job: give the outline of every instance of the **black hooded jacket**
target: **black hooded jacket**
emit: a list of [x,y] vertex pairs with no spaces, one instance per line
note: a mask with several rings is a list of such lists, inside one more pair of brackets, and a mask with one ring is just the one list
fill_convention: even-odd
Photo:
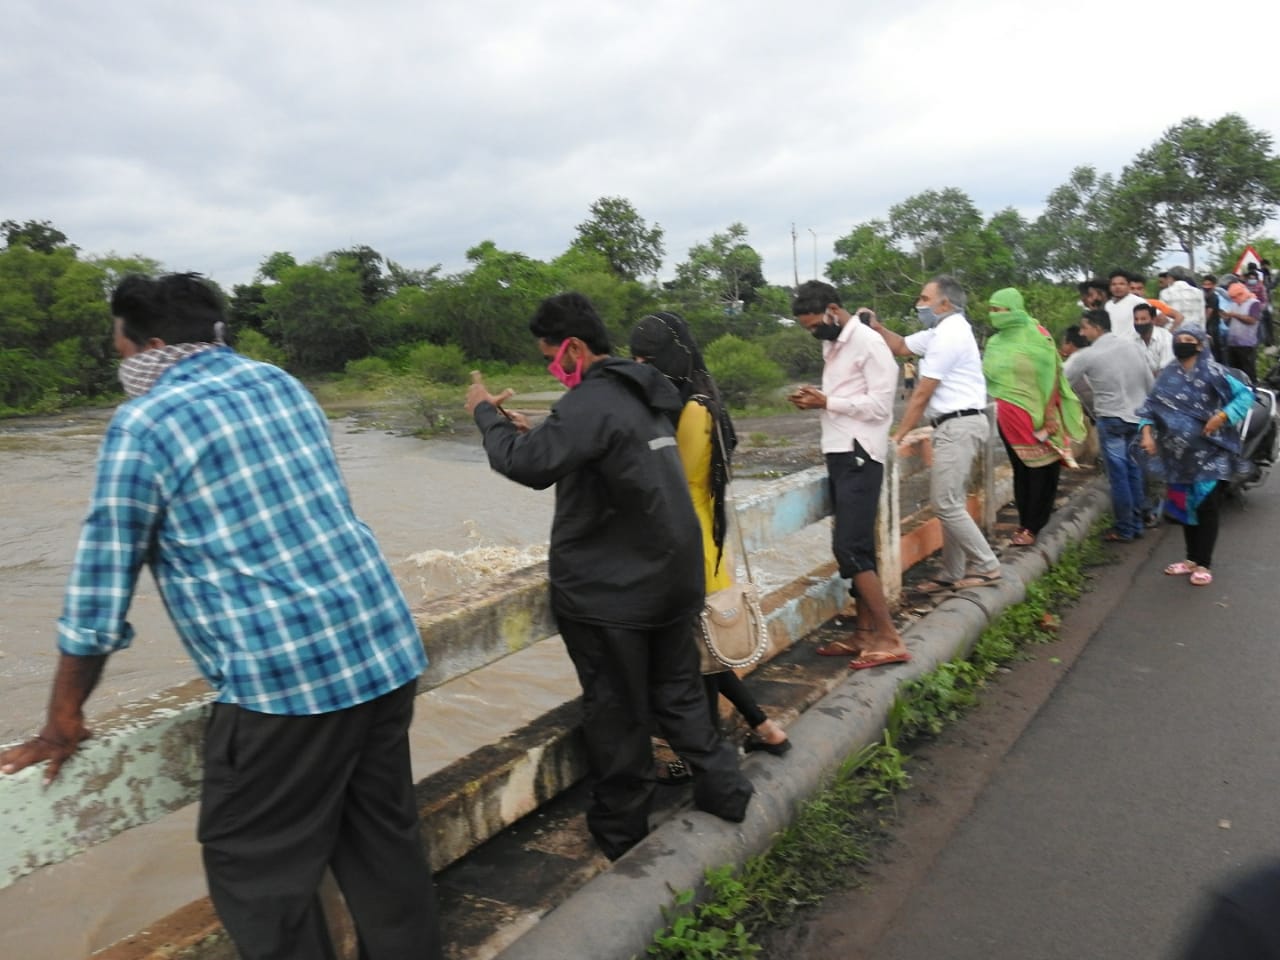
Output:
[[662,627],[693,615],[702,607],[705,586],[701,530],[692,505],[669,416],[682,408],[678,392],[656,368],[609,356],[590,365],[580,384],[558,401],[545,421],[522,436],[490,403],[479,404],[474,413],[492,469],[514,481],[538,490],[556,484],[556,503],[549,554],[552,608],[557,616],[581,622],[636,628]]

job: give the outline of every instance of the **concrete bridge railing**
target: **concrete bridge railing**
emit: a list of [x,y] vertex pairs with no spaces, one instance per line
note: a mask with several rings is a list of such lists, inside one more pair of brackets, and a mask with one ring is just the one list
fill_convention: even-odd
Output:
[[[47,790],[37,767],[0,779],[0,828],[7,840],[0,848],[0,889],[47,864],[57,863],[124,831],[159,818],[198,799],[201,776],[201,743],[211,696],[202,681],[191,681],[98,718],[95,733]],[[577,711],[565,707],[545,716],[539,729],[520,732],[425,779],[418,789],[434,867],[440,869],[581,777],[586,767],[577,738]],[[420,691],[438,686],[555,634],[556,628],[547,603],[544,564],[509,574],[481,596],[452,597],[425,604],[414,612],[432,664],[420,681]],[[878,546],[882,578],[892,599],[900,593],[902,571],[940,546],[941,532],[926,508],[930,444],[925,430],[889,458],[879,511]],[[829,516],[831,509],[824,468],[816,468],[768,483],[752,495],[736,498],[735,511],[749,552],[771,546]],[[770,657],[836,614],[848,599],[828,552],[812,557],[809,571],[765,596],[763,606],[771,633]],[[1009,481],[996,470],[997,446],[989,443],[987,464],[976,470],[971,486],[970,512],[989,523],[996,507],[1009,498]]]

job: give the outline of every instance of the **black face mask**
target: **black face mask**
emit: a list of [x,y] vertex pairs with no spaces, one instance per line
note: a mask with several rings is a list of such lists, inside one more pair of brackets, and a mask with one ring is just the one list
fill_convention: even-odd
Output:
[[1173,353],[1176,358],[1180,360],[1184,360],[1194,356],[1199,352],[1199,344],[1187,342],[1179,341],[1173,344]]
[[809,331],[817,339],[825,341],[833,341],[837,340],[841,332],[841,327],[831,323],[822,322]]
[[1134,328],[1139,335],[1150,334],[1152,326],[1150,323],[1142,324],[1135,323]]

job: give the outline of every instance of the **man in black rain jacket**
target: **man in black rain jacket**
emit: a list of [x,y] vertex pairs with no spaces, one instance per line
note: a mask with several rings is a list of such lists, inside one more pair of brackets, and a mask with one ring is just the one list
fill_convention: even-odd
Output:
[[587,824],[605,854],[615,860],[646,835],[654,785],[650,734],[654,725],[695,772],[694,799],[699,808],[736,823],[742,820],[753,789],[739,770],[736,750],[716,734],[706,708],[693,629],[705,595],[701,533],[689,496],[669,416],[681,408],[678,393],[655,368],[611,356],[607,332],[589,301],[580,294],[566,293],[544,300],[529,325],[553,375],[570,388],[543,423],[532,429],[516,413],[508,417],[481,383],[472,384],[466,403],[481,431],[491,467],[511,480],[536,489],[557,486],[549,561],[552,611],[583,688],[584,726],[593,786]]

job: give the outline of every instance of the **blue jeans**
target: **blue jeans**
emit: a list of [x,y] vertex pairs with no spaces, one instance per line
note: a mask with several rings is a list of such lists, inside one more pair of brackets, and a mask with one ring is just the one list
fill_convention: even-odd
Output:
[[1123,537],[1134,538],[1140,535],[1143,527],[1142,518],[1145,496],[1143,476],[1138,465],[1129,454],[1129,446],[1138,436],[1138,425],[1115,417],[1100,417],[1097,422],[1097,432],[1110,484],[1115,531]]

